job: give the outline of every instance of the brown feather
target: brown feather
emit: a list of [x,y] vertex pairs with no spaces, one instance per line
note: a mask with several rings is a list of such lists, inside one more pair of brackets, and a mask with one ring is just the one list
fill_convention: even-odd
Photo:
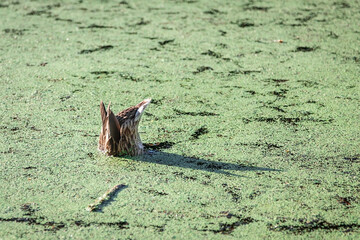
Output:
[[108,128],[110,135],[114,140],[114,141],[119,142],[120,138],[120,127],[119,123],[116,118],[112,111],[109,108],[108,110],[108,114],[107,118],[108,124]]
[[100,106],[100,110],[102,122],[104,124],[105,119],[107,115],[107,113],[105,109],[105,107],[103,101],[101,101]]

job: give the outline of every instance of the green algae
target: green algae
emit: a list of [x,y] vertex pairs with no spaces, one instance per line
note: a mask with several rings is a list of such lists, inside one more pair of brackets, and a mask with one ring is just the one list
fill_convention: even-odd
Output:
[[[0,50],[1,111],[0,166],[0,239],[101,238],[139,239],[164,238],[208,239],[229,238],[299,238],[355,239],[359,237],[359,191],[359,72],[359,3],[355,1],[283,1],[275,3],[268,1],[94,1],[90,4],[80,1],[5,1],[0,4],[1,27]],[[142,139],[153,152],[141,157],[105,157],[97,151],[97,140],[100,128],[99,100],[111,101],[115,113],[148,97],[154,98],[143,118],[140,129]],[[127,187],[116,194],[97,212],[86,212],[86,207],[118,183]]]

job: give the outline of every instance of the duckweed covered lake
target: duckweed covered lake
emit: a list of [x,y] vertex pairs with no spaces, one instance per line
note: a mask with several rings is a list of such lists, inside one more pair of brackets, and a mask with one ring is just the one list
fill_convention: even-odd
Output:
[[[0,1],[0,80],[1,84],[0,161],[0,239],[135,239],[176,238],[180,239],[297,238],[356,239],[360,236],[360,125],[359,97],[360,55],[360,1],[215,1],[193,0],[145,1],[10,1]],[[151,152],[143,157],[106,157],[96,150],[101,125],[99,101],[112,102],[112,109],[116,112],[136,104],[148,97],[154,98],[143,117],[140,128],[142,140]],[[112,188],[117,190],[91,213],[85,209]]]

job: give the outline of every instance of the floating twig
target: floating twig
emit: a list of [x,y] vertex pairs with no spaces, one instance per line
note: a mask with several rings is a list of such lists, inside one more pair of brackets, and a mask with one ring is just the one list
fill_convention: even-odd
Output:
[[123,184],[118,184],[120,185],[117,185],[108,190],[104,195],[95,200],[95,202],[87,206],[86,210],[90,212],[98,210],[103,203],[107,201],[119,190],[127,186]]

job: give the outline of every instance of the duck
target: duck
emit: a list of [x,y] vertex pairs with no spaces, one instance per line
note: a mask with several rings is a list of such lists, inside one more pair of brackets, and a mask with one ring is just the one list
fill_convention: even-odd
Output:
[[103,101],[100,102],[100,109],[102,124],[101,130],[99,138],[98,149],[105,154],[109,156],[124,156],[122,155],[136,156],[144,154],[144,146],[142,143],[138,130],[139,123],[144,112],[148,105],[150,104],[151,100],[150,98],[144,100],[136,105],[119,112],[116,116],[110,109],[111,101],[106,110]]

